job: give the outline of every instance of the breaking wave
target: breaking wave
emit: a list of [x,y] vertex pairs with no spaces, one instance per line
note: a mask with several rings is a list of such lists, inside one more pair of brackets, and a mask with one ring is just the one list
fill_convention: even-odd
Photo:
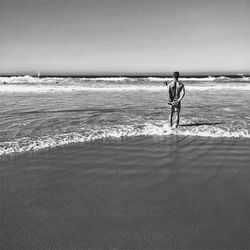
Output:
[[[42,78],[26,75],[24,76],[16,76],[4,77],[0,77],[0,83],[20,83],[18,84],[25,83],[41,83],[39,84],[53,83],[57,82],[59,83],[63,81],[92,81],[113,82],[120,82],[129,81],[133,82],[139,80],[144,80],[152,82],[170,81],[174,78],[170,77],[115,77],[42,77]],[[217,76],[195,77],[180,77],[180,81],[194,81],[202,82],[225,81],[250,81],[250,77],[243,74],[239,74],[236,76]]]
[[[88,78],[56,77],[48,77],[40,78],[29,76],[13,76],[11,77],[0,77],[0,92],[7,92],[11,93],[20,92],[36,92],[40,93],[47,92],[61,92],[84,91],[136,91],[140,90],[147,91],[163,91],[167,89],[165,83],[169,83],[172,79],[167,77],[129,78],[125,77],[108,77]],[[187,90],[201,91],[225,89],[226,90],[250,90],[250,78],[243,75],[241,75],[236,78],[224,77],[226,76],[214,77],[210,76],[203,78],[199,77],[195,78],[180,78],[181,81],[184,81]]]
[[143,136],[152,136],[156,135],[161,136],[171,136],[169,135],[204,137],[219,137],[250,138],[250,136],[247,130],[241,129],[236,130],[232,131],[213,126],[209,126],[205,125],[201,126],[191,126],[192,124],[185,124],[181,126],[177,129],[173,129],[166,125],[162,122],[157,123],[159,124],[154,124],[148,123],[141,125],[134,126],[132,125],[122,125],[110,128],[98,129],[87,131],[81,130],[83,131],[69,133],[65,133],[52,136],[46,136],[40,137],[34,140],[28,137],[20,138],[14,141],[0,142],[0,155],[6,155],[15,153],[19,153],[31,151],[35,151],[47,148],[52,148],[66,145],[76,143],[89,142],[97,140],[102,140],[107,139],[128,137]]

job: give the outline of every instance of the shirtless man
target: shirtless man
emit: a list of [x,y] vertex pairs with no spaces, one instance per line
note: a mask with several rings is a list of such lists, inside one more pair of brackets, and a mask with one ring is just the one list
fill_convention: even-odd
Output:
[[174,112],[176,114],[176,118],[174,128],[177,128],[179,125],[179,118],[181,106],[181,100],[184,98],[185,92],[184,84],[179,81],[178,80],[179,76],[179,72],[174,72],[173,75],[173,81],[169,84],[168,85],[168,96],[169,100],[168,103],[170,106],[169,123],[172,128],[173,123],[172,118],[173,120],[173,116]]

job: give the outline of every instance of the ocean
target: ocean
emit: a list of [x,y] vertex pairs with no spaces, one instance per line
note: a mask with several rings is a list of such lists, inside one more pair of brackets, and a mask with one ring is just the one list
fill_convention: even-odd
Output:
[[185,136],[222,137],[240,137],[249,138],[250,125],[249,104],[250,82],[249,77],[243,76],[237,78],[223,77],[181,78],[186,88],[186,95],[182,103],[181,118],[179,130],[172,130],[168,125],[167,89],[164,85],[165,81],[169,82],[171,78],[150,77],[144,78],[127,78],[123,77],[89,78],[51,77],[39,78],[26,76],[22,77],[0,77],[0,101],[1,105],[0,116],[0,155],[13,154],[22,152],[33,151],[75,143],[104,139],[128,137],[157,135],[162,136],[176,135]]
[[0,163],[1,205],[0,217],[1,225],[1,249],[176,249],[180,250],[199,249],[232,249],[236,250],[249,249],[250,221],[250,113],[250,80],[249,76],[213,76],[180,78],[186,89],[186,94],[182,102],[180,125],[177,129],[171,129],[168,124],[167,84],[172,80],[168,77],[46,77],[16,76],[0,78]]

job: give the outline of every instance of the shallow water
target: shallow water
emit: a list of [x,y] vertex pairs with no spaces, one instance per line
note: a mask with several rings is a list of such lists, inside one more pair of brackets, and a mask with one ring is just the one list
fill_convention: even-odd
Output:
[[108,138],[120,138],[126,136],[157,135],[163,136],[172,134],[192,136],[221,137],[250,137],[250,117],[249,113],[250,107],[249,99],[250,89],[250,82],[248,78],[232,79],[227,78],[209,79],[183,79],[186,87],[186,95],[182,103],[180,127],[176,131],[168,127],[168,115],[167,94],[164,84],[165,78],[98,78],[94,79],[78,78],[52,78],[12,77],[6,78],[2,77],[0,87],[0,102],[1,106],[0,117],[0,155],[36,150],[79,142],[83,142]]

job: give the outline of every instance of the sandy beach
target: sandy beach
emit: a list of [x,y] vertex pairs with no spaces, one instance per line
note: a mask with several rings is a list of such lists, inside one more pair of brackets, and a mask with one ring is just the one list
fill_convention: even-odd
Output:
[[249,248],[249,216],[250,203],[249,192],[250,188],[249,139],[218,138],[171,136],[162,137],[150,136],[91,142],[35,152],[4,156],[1,160],[1,249],[236,249],[240,250]]

